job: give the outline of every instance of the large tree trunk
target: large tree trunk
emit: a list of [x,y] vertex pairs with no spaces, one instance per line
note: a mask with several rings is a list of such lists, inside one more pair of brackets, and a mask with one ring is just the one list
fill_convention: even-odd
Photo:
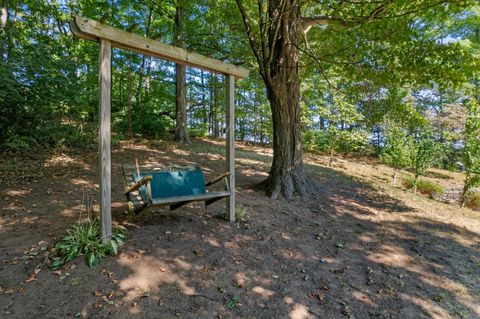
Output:
[[268,98],[272,112],[273,132],[273,159],[268,178],[265,182],[267,195],[273,198],[280,196],[290,198],[296,195],[304,196],[308,184],[303,162],[303,155],[300,125],[300,97],[299,56],[298,43],[304,30],[298,20],[300,12],[299,0],[269,0],[266,16],[264,10],[264,2],[259,0],[258,5],[260,40],[256,35],[242,0],[236,0],[239,9],[244,21],[248,38],[260,68],[260,73],[266,85]]
[[190,142],[188,134],[187,125],[186,95],[186,73],[185,66],[177,63],[176,68],[176,120],[175,141],[184,144],[189,144]]
[[306,176],[303,163],[303,157],[300,126],[299,84],[298,77],[298,70],[290,70],[286,69],[280,69],[288,79],[280,80],[273,86],[267,88],[267,93],[271,108],[273,123],[273,159],[271,169],[266,183],[267,189],[267,193],[271,198],[275,198],[279,195],[285,197],[290,198],[296,195],[304,195],[306,183]]
[[289,10],[280,11],[282,0],[271,0],[269,4],[269,14],[271,22],[280,19],[279,24],[275,23],[270,26],[268,34],[271,44],[271,59],[265,67],[267,90],[267,95],[272,112],[273,134],[273,160],[269,176],[266,181],[266,189],[268,197],[275,198],[279,195],[288,198],[298,195],[303,196],[306,190],[307,180],[303,162],[303,154],[301,137],[300,104],[299,54],[297,46],[297,38],[299,34],[295,21],[298,14],[297,9],[294,4],[296,0],[289,0],[290,4]]
[[295,195],[304,195],[307,178],[303,164],[302,151],[302,144],[300,132],[300,109],[297,98],[295,96],[298,89],[298,84],[281,85],[274,90],[270,88],[268,90],[268,97],[272,111],[273,123],[273,160],[269,175],[266,182],[267,188],[267,193],[270,197],[275,198],[279,195],[289,198]]
[[[189,144],[190,140],[188,135],[187,124],[186,95],[186,70],[184,65],[180,64],[176,64],[176,120],[175,141],[184,144]],[[175,19],[175,45],[182,48],[184,45],[184,4],[183,0],[178,0],[177,3]]]

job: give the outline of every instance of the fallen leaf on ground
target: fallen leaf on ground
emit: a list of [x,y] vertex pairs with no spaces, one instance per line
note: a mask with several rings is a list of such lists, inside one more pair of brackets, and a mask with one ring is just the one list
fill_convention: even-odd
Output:
[[25,281],[27,283],[38,280],[38,275],[41,270],[41,269],[38,268],[36,269],[29,275]]
[[75,279],[71,280],[69,284],[72,286],[76,286],[79,285],[79,281],[78,279]]
[[194,249],[193,251],[195,254],[196,255],[200,257],[201,257],[205,254],[203,250]]
[[317,293],[313,292],[308,294],[309,298],[313,299],[317,299],[321,301],[323,301],[325,297],[323,293]]
[[104,296],[100,299],[106,303],[112,305],[114,304],[114,302],[108,299],[107,296]]
[[2,262],[5,264],[13,265],[18,263],[18,259],[16,258],[14,259],[7,259]]

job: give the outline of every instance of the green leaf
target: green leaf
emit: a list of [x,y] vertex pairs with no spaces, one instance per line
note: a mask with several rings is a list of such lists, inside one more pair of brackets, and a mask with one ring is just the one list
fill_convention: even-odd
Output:
[[78,248],[76,247],[71,247],[71,248],[68,252],[65,259],[66,261],[70,261],[74,259],[78,256]]
[[108,244],[108,250],[111,254],[116,255],[118,252],[118,247],[116,241],[113,239],[111,239]]
[[51,269],[56,270],[60,268],[64,265],[64,260],[61,259],[57,257],[55,258],[54,258],[50,266]]
[[235,296],[228,302],[227,307],[232,310],[239,302],[240,301],[240,297],[239,296]]
[[97,255],[93,252],[90,252],[85,255],[85,261],[88,267],[92,267],[97,266],[100,260]]
[[122,243],[124,242],[126,237],[125,236],[123,233],[119,232],[118,232],[114,234],[113,237],[116,241],[118,243]]

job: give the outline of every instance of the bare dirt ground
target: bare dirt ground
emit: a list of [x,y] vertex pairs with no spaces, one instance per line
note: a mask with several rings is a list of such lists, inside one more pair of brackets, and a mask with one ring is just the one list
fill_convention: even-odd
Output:
[[[224,202],[215,203],[205,214],[197,203],[170,213],[167,209],[154,209],[135,216],[125,213],[127,206],[122,194],[123,186],[120,164],[134,161],[136,156],[142,164],[195,162],[203,166],[208,177],[224,171],[222,143],[196,140],[192,146],[180,147],[158,142],[125,143],[115,146],[113,154],[113,219],[127,227],[127,240],[119,255],[106,257],[96,268],[88,268],[80,258],[57,273],[48,268],[48,253],[55,240],[64,235],[68,227],[79,220],[84,192],[94,198],[98,192],[97,171],[97,155],[95,150],[68,149],[50,154],[30,154],[35,158],[0,157],[1,188],[0,193],[0,317],[7,318],[440,318],[480,318],[480,213],[435,201],[391,186],[389,180],[391,173],[387,167],[368,159],[339,159],[333,168],[325,167],[326,157],[306,155],[307,169],[320,186],[318,193],[294,201],[268,199],[254,186],[266,177],[271,157],[270,149],[239,145],[237,151],[237,202],[247,210],[247,220],[233,224],[216,217],[223,209]],[[430,178],[459,186],[462,177],[443,171],[432,171]]]

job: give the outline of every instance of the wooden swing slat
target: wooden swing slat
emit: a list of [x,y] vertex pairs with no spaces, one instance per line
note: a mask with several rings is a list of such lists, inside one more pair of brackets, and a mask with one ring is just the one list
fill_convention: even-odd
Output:
[[[123,170],[126,186],[125,194],[130,202],[132,202],[135,212],[149,205],[156,206],[169,206],[172,211],[188,203],[202,201],[207,206],[221,199],[231,197],[231,192],[228,183],[229,172],[220,175],[209,182],[205,183],[205,186],[210,186],[224,179],[227,190],[211,192],[207,191],[203,187],[203,193],[197,194],[192,194],[177,196],[166,195],[162,193],[161,197],[152,197],[151,186],[154,181],[161,182],[162,180],[154,180],[158,174],[171,173],[178,174],[176,170],[170,171],[171,170],[161,172],[157,171],[142,171],[137,165],[131,164],[123,164]],[[187,172],[192,169],[197,172],[203,184],[204,182],[203,172],[197,167],[183,168],[178,171]],[[141,193],[140,189],[145,186],[147,189],[146,195]],[[165,186],[169,185],[167,180],[163,180]],[[133,177],[144,175],[139,179]],[[131,199],[137,199],[135,202]],[[194,187],[198,188],[198,185]]]
[[171,205],[177,203],[181,203],[186,202],[184,203],[199,201],[206,201],[210,199],[217,198],[221,199],[230,195],[230,191],[221,191],[219,192],[209,192],[202,194],[195,195],[181,196],[165,198],[156,199],[152,199],[152,204],[156,206],[166,206]]

